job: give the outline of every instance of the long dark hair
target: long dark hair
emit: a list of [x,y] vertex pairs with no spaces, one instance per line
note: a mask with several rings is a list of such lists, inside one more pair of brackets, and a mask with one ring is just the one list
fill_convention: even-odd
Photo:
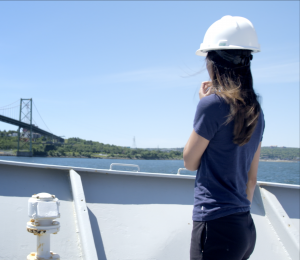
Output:
[[230,106],[230,112],[225,123],[226,125],[234,119],[234,135],[233,142],[238,145],[242,146],[248,143],[255,129],[261,109],[257,96],[253,88],[253,81],[250,66],[250,60],[252,60],[251,50],[222,50],[218,51],[209,51],[206,58],[206,64],[212,83],[212,91],[217,95],[225,99],[225,100]]

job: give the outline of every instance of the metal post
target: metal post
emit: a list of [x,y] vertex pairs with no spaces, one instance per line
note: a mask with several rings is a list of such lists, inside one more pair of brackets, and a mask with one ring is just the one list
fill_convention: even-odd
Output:
[[36,256],[38,260],[40,256],[41,259],[50,259],[51,255],[50,248],[50,234],[49,234],[45,233],[47,234],[37,235],[37,251]]
[[35,260],[39,259],[44,260],[49,259],[55,259],[59,260],[61,256],[50,251],[50,234],[56,234],[60,229],[60,223],[53,220],[60,217],[59,208],[60,202],[55,196],[48,193],[40,193],[38,194],[34,194],[28,201],[28,216],[30,217],[30,221],[27,224],[27,231],[37,236],[37,251],[31,253],[27,256],[27,260]]

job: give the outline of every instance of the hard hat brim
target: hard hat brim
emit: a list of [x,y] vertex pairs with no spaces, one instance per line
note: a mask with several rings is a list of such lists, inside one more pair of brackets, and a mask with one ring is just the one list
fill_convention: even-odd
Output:
[[203,52],[203,51],[199,49],[196,51],[196,55],[206,57],[207,56],[207,52]]
[[196,51],[196,55],[201,56],[207,56],[207,52],[217,50],[227,50],[234,49],[247,50],[251,50],[253,54],[254,53],[260,52],[260,48],[256,48],[251,46],[237,46],[232,45],[228,46],[219,46],[202,49],[199,49]]

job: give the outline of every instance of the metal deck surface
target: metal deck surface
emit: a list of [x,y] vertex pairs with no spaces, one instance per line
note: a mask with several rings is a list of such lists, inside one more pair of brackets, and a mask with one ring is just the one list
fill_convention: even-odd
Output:
[[[61,218],[57,219],[61,224],[61,231],[56,235],[51,235],[51,250],[59,254],[61,259],[70,260],[84,259],[95,260],[169,260],[188,260],[192,221],[194,176],[120,171],[91,169],[75,167],[43,165],[5,161],[0,161],[0,199],[1,213],[0,218],[2,226],[0,249],[0,259],[18,260],[25,259],[30,252],[36,251],[36,237],[26,231],[26,222],[30,220],[27,214],[27,202],[31,195],[41,192],[47,192],[55,195],[61,202],[60,210]],[[256,226],[257,234],[257,240],[255,250],[250,259],[255,260],[268,259],[272,260],[299,259],[299,185],[291,185],[268,183],[258,183],[256,188],[251,212]]]

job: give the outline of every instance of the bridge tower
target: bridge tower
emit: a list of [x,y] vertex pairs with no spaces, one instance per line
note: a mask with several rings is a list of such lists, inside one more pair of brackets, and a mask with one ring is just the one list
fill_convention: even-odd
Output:
[[25,156],[30,157],[33,155],[32,150],[32,99],[20,99],[20,108],[19,121],[26,122],[24,123],[30,124],[30,129],[28,129],[22,128],[22,132],[20,126],[18,129],[18,143],[17,156]]

